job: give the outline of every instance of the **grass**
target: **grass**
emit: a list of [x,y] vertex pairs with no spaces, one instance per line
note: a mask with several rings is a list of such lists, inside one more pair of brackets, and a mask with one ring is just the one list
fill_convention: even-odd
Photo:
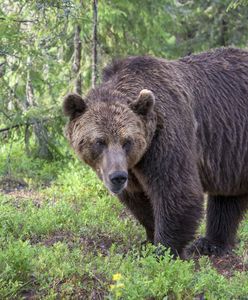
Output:
[[23,180],[28,183],[28,188],[15,190],[9,187],[7,194],[2,186],[0,197],[0,299],[166,299],[248,299],[248,274],[245,268],[247,261],[248,232],[247,219],[243,221],[239,231],[240,242],[236,250],[238,263],[234,266],[227,260],[213,260],[203,257],[198,260],[183,261],[171,259],[168,252],[163,259],[157,260],[153,254],[154,250],[151,245],[142,250],[139,243],[145,239],[144,231],[117,200],[110,196],[92,171],[74,158],[59,160],[48,163],[37,159],[34,160],[23,155],[21,144],[16,142],[11,148],[10,165],[7,169],[8,145],[0,147],[0,177],[5,178],[6,172],[14,178]]

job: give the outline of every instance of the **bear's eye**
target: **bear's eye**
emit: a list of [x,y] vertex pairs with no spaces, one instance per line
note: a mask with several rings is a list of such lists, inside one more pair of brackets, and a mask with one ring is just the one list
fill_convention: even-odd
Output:
[[84,139],[83,139],[79,142],[79,146],[83,145],[84,141]]
[[105,149],[106,144],[105,140],[101,139],[97,139],[94,144],[94,148],[99,151],[103,150],[104,147]]
[[84,140],[83,138],[79,143],[78,146],[80,150],[81,151],[83,147],[85,141]]
[[125,151],[128,152],[130,151],[132,144],[132,140],[130,139],[126,139],[123,144],[123,146],[122,146]]

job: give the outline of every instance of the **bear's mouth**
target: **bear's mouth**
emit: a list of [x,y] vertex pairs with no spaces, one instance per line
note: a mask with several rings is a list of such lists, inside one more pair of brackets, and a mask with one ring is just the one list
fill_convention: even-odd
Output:
[[126,187],[127,186],[127,182],[124,182],[126,183],[122,185],[117,187],[116,186],[112,186],[112,185],[109,187],[107,186],[108,189],[112,194],[117,195],[121,193]]

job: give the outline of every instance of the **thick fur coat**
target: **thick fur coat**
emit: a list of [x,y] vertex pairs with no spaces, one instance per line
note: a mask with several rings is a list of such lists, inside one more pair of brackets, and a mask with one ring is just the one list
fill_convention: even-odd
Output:
[[85,100],[74,94],[67,95],[64,102],[64,111],[71,119],[66,130],[66,134],[72,146],[81,158],[92,167],[110,190],[114,192],[146,229],[148,239],[156,245],[161,244],[170,248],[175,255],[181,255],[187,244],[193,239],[203,211],[203,192],[208,193],[206,237],[197,240],[193,245],[200,253],[221,255],[233,247],[238,225],[248,206],[248,52],[231,48],[222,48],[200,54],[188,56],[178,60],[172,61],[145,56],[141,57],[130,57],[113,63],[104,70],[102,84],[90,91]]

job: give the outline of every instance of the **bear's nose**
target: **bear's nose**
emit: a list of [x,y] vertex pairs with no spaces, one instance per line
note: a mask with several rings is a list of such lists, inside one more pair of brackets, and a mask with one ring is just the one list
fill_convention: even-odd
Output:
[[117,185],[122,185],[127,181],[128,175],[126,172],[122,171],[117,171],[113,172],[113,173],[109,175],[109,178],[112,184]]

